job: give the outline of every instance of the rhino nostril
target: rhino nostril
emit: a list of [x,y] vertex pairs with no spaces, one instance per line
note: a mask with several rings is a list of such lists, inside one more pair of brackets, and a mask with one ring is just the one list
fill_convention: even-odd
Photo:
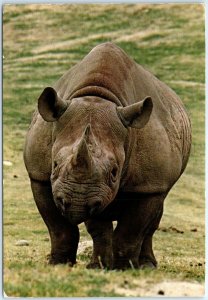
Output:
[[61,206],[64,206],[64,202],[65,202],[63,198],[61,197],[57,197],[56,200]]
[[89,212],[91,216],[96,214],[96,212],[97,214],[101,206],[101,202],[98,198],[97,200],[90,201],[88,204],[89,210]]
[[71,203],[63,198],[64,197],[59,197],[59,195],[56,199],[58,205],[62,211],[66,211],[71,205]]

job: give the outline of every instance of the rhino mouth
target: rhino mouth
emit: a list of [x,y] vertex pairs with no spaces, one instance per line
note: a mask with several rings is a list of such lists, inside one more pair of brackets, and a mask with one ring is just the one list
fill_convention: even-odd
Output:
[[78,225],[88,220],[89,219],[93,219],[99,217],[100,214],[101,216],[103,212],[105,208],[106,207],[93,207],[93,209],[88,209],[87,207],[82,210],[77,211],[77,209],[72,209],[68,211],[64,211],[60,209],[59,209],[63,217],[67,219],[72,225]]
[[75,225],[76,224],[77,225],[85,221],[90,218],[96,217],[97,216],[102,212],[104,208],[96,206],[95,206],[92,208],[90,208],[86,205],[72,205],[72,206],[67,208],[60,205],[56,203],[56,205],[58,209],[62,216],[68,220],[71,223]]
[[66,217],[71,224],[74,225],[78,225],[86,221],[88,218],[86,213],[80,214],[76,214],[72,212],[69,212],[67,216]]

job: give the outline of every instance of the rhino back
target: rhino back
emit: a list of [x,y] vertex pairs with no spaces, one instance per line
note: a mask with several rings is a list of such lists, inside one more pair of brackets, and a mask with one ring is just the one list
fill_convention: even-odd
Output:
[[[112,93],[116,97],[113,99],[107,99],[115,102],[117,98],[117,105],[127,106],[135,97],[135,91],[134,82],[132,79],[132,75],[137,69],[136,63],[128,57],[126,53],[123,50],[111,43],[104,43],[93,48],[91,52],[81,61],[62,76],[57,82],[54,87],[59,93],[60,97],[67,99],[72,99],[75,93],[77,98],[83,96],[83,88],[90,87],[101,87]],[[99,90],[97,96],[105,96],[103,95],[99,95]],[[76,92],[80,91],[80,93]]]
[[[60,97],[65,100],[69,100],[74,97],[91,96],[91,94],[111,101],[117,104],[117,105],[126,106],[142,100],[147,96],[151,96],[154,104],[154,111],[157,115],[157,118],[165,118],[162,122],[166,123],[166,114],[169,118],[170,111],[175,109],[174,106],[183,106],[179,98],[172,89],[158,79],[150,72],[134,61],[121,49],[112,43],[109,42],[99,45],[92,49],[90,53],[81,61],[68,71],[55,83],[54,87],[57,91]],[[105,91],[109,92],[106,98],[105,95]]]

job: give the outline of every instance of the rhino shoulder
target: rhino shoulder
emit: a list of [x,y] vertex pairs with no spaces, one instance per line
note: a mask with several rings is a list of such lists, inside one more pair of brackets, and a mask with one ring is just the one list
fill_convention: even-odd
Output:
[[51,159],[52,137],[52,124],[44,121],[38,112],[36,111],[33,116],[31,124],[27,133],[24,151],[24,160],[26,168],[31,179],[43,181],[46,181],[50,179],[51,167]]

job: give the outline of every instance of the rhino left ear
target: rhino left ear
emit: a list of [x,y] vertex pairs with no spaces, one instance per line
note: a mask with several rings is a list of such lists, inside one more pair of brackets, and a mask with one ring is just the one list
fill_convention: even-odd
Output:
[[143,100],[139,102],[133,104],[126,107],[118,107],[117,109],[118,115],[122,122],[125,127],[130,127],[137,128],[139,129],[144,127],[149,120],[152,111],[153,105],[153,103],[150,95]]
[[68,105],[66,101],[63,100],[58,96],[56,90],[51,87],[46,87],[40,96],[38,100],[38,108],[39,112],[45,121],[52,122],[53,122],[59,119],[62,114],[64,113],[67,108]]

